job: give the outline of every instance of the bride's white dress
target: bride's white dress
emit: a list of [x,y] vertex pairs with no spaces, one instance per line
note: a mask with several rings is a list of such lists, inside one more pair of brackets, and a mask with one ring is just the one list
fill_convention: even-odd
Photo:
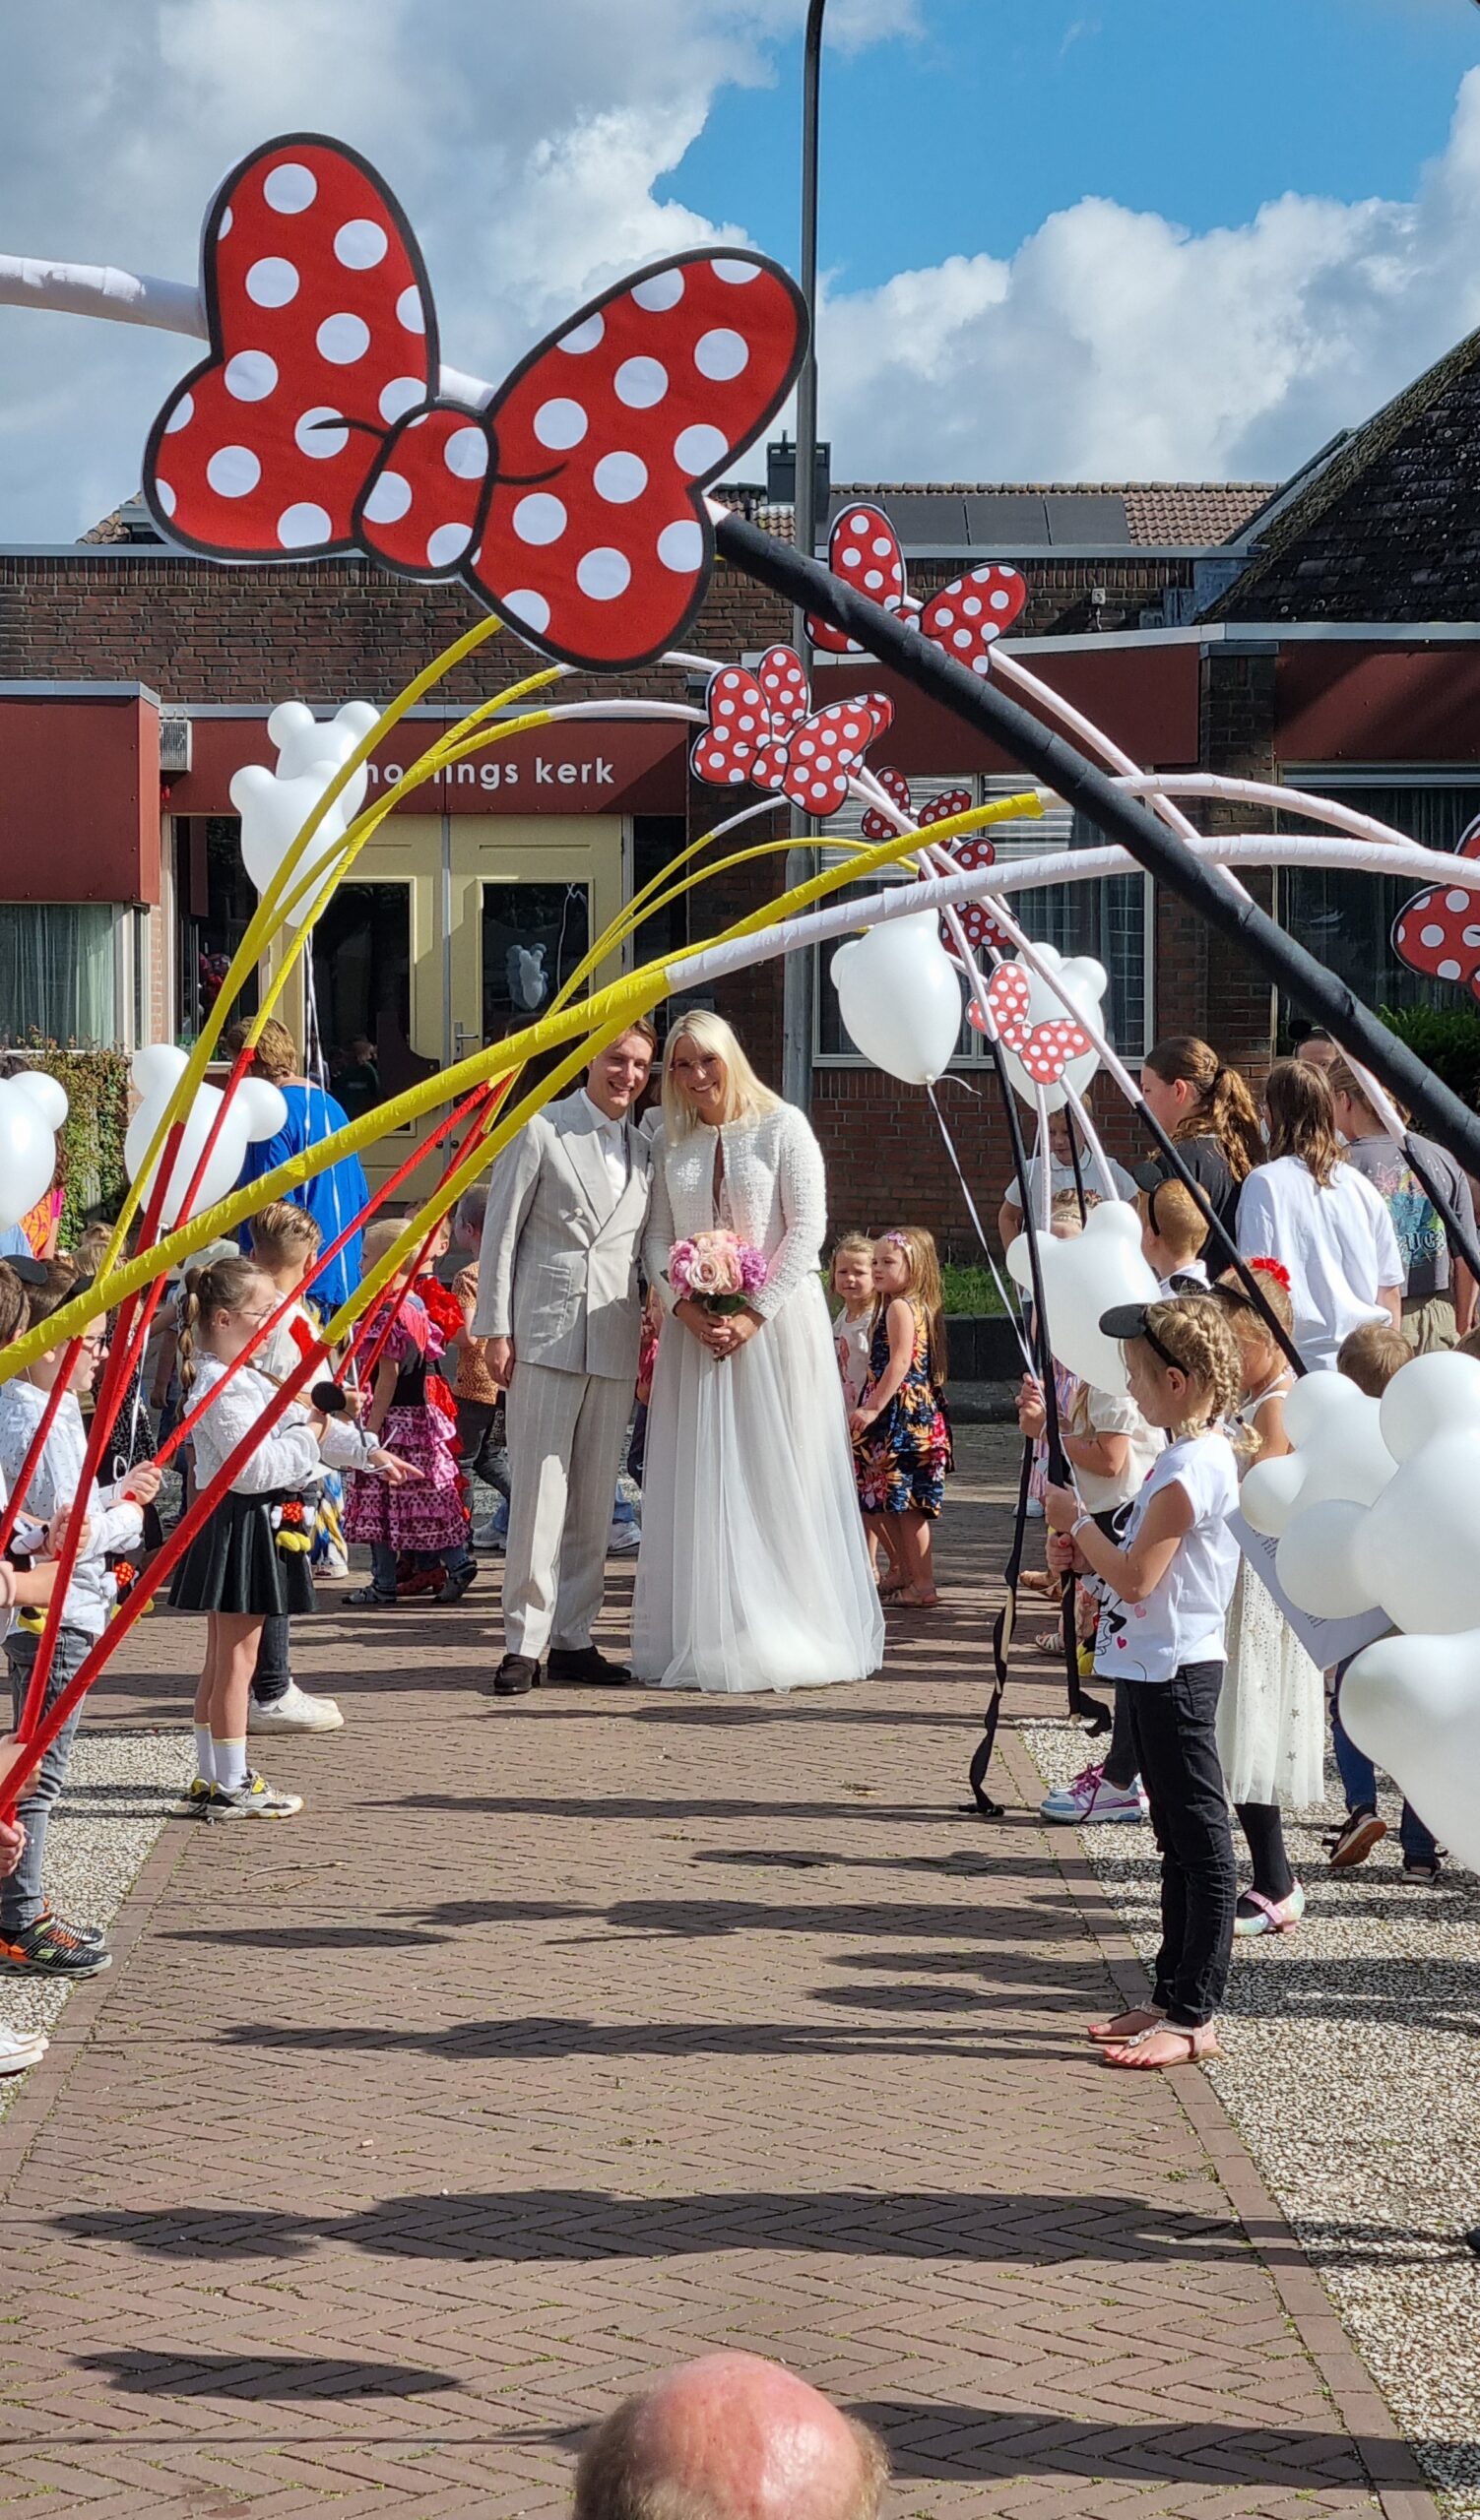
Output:
[[[655,1147],[655,1178],[645,1250],[648,1281],[664,1290],[671,1244],[722,1223],[768,1257],[768,1282],[752,1300],[765,1326],[729,1357],[718,1360],[676,1320],[664,1323],[650,1407],[633,1627],[633,1669],[644,1680],[716,1692],[783,1690],[867,1677],[883,1661],[883,1620],[866,1550],[828,1311],[817,1270],[825,1228],[825,1177],[821,1152],[804,1116],[785,1103],[751,1121],[696,1127],[676,1145]],[[716,1135],[724,1140],[720,1213],[715,1208]]]

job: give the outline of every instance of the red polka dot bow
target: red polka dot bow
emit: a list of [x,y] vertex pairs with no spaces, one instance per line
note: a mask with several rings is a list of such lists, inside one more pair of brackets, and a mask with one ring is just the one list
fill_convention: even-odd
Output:
[[719,787],[751,786],[776,792],[820,819],[838,811],[847,796],[850,777],[860,765],[869,743],[888,729],[893,706],[882,694],[864,694],[811,713],[808,680],[793,649],[778,645],[766,652],[755,669],[726,665],[711,677],[707,694],[709,724],[693,745],[692,766],[697,779]]
[[1015,1053],[1033,1084],[1048,1086],[1060,1083],[1070,1060],[1091,1053],[1093,1045],[1081,1027],[1070,1018],[1060,1017],[1035,1025],[1031,1019],[1031,977],[1021,965],[1009,962],[998,966],[987,990],[985,1010],[975,1001],[967,1011],[974,1027]]
[[417,580],[458,579],[536,646],[568,662],[612,670],[650,662],[678,639],[703,600],[714,548],[702,492],[781,408],[801,366],[807,325],[802,296],[781,268],[754,253],[691,251],[652,267],[592,301],[531,352],[483,407],[441,392],[435,308],[418,243],[394,196],[355,152],[318,135],[296,135],[264,145],[228,176],[208,213],[202,266],[212,354],[183,380],[153,425],[145,463],[145,499],[167,538],[223,560],[277,560],[362,551],[393,572]]
[[[1440,886],[1424,890],[1409,900],[1398,914],[1391,932],[1394,951],[1408,967],[1428,977],[1466,985],[1480,999],[1480,895],[1456,886]],[[1480,822],[1478,818],[1464,832],[1455,854],[1470,860],[1480,856]]]
[[[959,788],[937,791],[917,810],[913,806],[909,781],[896,769],[884,766],[873,775],[900,811],[922,831],[933,824],[970,810],[977,800],[972,789]],[[896,827],[879,809],[871,808],[862,817],[861,832],[867,840],[882,843],[896,836]],[[991,862],[993,852],[989,843],[986,858],[973,859],[974,864]]]
[[[907,615],[923,637],[981,676],[989,670],[991,645],[1020,615],[1027,598],[1027,586],[1018,570],[995,564],[978,566],[922,603],[907,593],[904,554],[894,528],[882,510],[860,501],[841,508],[829,535],[828,565],[834,575],[889,611]],[[866,654],[859,644],[821,620],[808,616],[806,630],[815,648],[831,653]]]

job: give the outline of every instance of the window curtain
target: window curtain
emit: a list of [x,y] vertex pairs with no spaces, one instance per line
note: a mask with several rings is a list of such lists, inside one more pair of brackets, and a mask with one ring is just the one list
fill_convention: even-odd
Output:
[[[1278,892],[1282,925],[1367,1005],[1398,1011],[1420,1004],[1444,1005],[1457,1003],[1452,988],[1412,972],[1393,954],[1390,931],[1399,909],[1420,887],[1415,881],[1337,870],[1292,867],[1280,871]],[[1469,823],[1480,813],[1480,785],[1367,786],[1318,778],[1308,784],[1332,799],[1400,830],[1431,850],[1453,851]],[[1312,825],[1286,817],[1281,828],[1311,834]],[[1292,1011],[1286,1004],[1281,1015],[1287,1024]]]
[[33,1031],[64,1045],[108,1046],[116,1040],[115,974],[112,908],[107,904],[42,905],[0,903],[0,1035],[22,1044]]

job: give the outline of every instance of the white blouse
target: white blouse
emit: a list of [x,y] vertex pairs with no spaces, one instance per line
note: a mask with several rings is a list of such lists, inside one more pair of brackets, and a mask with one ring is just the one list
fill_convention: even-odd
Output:
[[666,1277],[672,1244],[716,1228],[714,1181],[717,1135],[723,1144],[723,1189],[727,1223],[741,1240],[763,1253],[768,1263],[767,1281],[749,1299],[756,1314],[769,1319],[819,1267],[826,1228],[826,1181],[822,1153],[806,1120],[794,1106],[783,1102],[755,1118],[728,1123],[720,1131],[701,1123],[673,1145],[661,1141],[644,1246],[644,1273],[671,1311],[675,1298]]
[[[257,1495],[317,1484],[321,1462],[334,1467],[364,1467],[371,1444],[364,1431],[349,1418],[330,1418],[322,1437],[316,1440],[301,1403],[293,1401],[249,1456],[230,1482],[233,1494]],[[187,1412],[214,1390],[215,1396],[192,1432],[198,1489],[205,1489],[277,1396],[276,1387],[251,1365],[244,1365],[223,1383],[227,1368],[212,1354],[200,1354],[186,1404]]]

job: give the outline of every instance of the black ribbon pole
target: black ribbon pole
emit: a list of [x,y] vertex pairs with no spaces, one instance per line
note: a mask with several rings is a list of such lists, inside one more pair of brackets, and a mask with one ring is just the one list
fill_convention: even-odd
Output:
[[1203,917],[1214,932],[1239,946],[1265,976],[1408,1107],[1431,1135],[1470,1173],[1480,1173],[1480,1119],[1330,972],[1248,898],[1236,892],[1152,812],[984,676],[976,675],[924,638],[901,616],[886,612],[797,548],[782,544],[740,515],[730,513],[715,523],[716,547],[728,561],[795,605],[801,604],[855,640],[879,662],[996,744]]

